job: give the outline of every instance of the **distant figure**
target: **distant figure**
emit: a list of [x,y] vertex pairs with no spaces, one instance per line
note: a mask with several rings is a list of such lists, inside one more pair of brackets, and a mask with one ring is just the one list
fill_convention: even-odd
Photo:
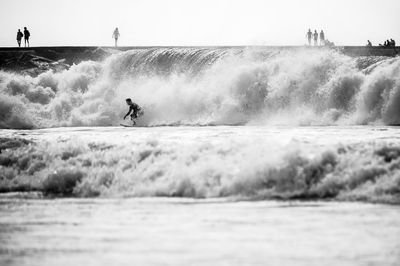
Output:
[[306,36],[308,40],[309,46],[311,46],[312,34],[312,32],[310,28],[309,30],[306,35]]
[[118,28],[118,26],[114,31],[112,36],[115,40],[115,47],[117,47],[117,42],[120,35]]
[[367,42],[367,47],[372,47],[372,44],[369,39]]
[[392,39],[391,38],[390,43],[392,47],[396,47],[396,43],[394,39]]
[[323,30],[321,30],[320,35],[320,44],[321,46],[325,45],[325,35]]
[[28,43],[28,48],[30,44],[29,43],[30,34],[29,30],[25,27],[24,28],[24,33],[25,47],[26,47]]
[[318,46],[318,33],[315,29],[314,36],[314,46]]
[[136,124],[135,119],[142,115],[143,115],[144,112],[142,111],[140,107],[129,98],[125,100],[127,101],[126,102],[129,107],[129,109],[128,113],[124,116],[124,121],[129,114],[131,118],[131,120],[133,123],[134,126]]
[[21,47],[21,42],[23,35],[23,33],[19,30],[21,29],[18,29],[17,34],[17,35],[16,39],[19,47]]

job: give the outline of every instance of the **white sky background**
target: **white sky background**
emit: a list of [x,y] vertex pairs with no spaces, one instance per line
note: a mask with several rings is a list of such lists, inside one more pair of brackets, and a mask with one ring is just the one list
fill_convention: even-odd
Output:
[[306,43],[305,35],[308,28],[320,30],[324,29],[328,39],[339,45],[365,45],[368,38],[376,45],[389,38],[394,38],[400,44],[400,0],[0,0],[0,46],[16,46],[16,30],[27,26],[31,33],[31,46],[98,46],[113,45],[112,34],[115,27],[119,27],[121,35],[119,43],[121,46],[184,45],[302,45]]

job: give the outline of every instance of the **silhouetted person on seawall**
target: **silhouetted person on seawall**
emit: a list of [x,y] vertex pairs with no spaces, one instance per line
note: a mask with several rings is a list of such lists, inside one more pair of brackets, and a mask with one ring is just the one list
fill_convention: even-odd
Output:
[[369,39],[367,42],[367,47],[372,47],[372,44]]
[[19,30],[21,29],[18,29],[16,39],[19,47],[21,47],[21,41],[23,37],[23,33]]
[[395,47],[396,44],[394,40],[392,39],[388,40],[385,41],[383,46],[386,47]]
[[314,46],[318,46],[318,34],[317,30],[315,30],[314,35]]
[[310,28],[309,30],[306,35],[306,36],[308,40],[309,46],[311,46],[312,36],[312,32]]
[[28,31],[27,27],[24,27],[24,34],[25,46],[26,48],[28,43],[28,47],[30,46],[29,42],[30,34],[29,29]]
[[134,126],[136,124],[135,119],[144,114],[144,113],[141,109],[139,105],[135,103],[129,98],[125,100],[127,101],[126,102],[129,107],[129,109],[128,113],[124,116],[124,119],[125,121],[126,117],[130,115],[131,119],[131,120],[133,123]]
[[118,28],[118,26],[114,31],[112,36],[115,40],[115,47],[117,47],[118,37],[119,39],[120,34]]
[[323,30],[321,30],[320,35],[320,46],[324,46],[325,44],[325,35]]

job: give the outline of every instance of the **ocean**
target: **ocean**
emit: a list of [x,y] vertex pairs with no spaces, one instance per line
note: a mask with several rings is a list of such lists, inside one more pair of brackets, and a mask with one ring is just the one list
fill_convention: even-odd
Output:
[[[333,49],[218,48],[194,48],[146,48],[123,51],[109,50],[102,60],[85,60],[69,65],[62,60],[51,62],[36,57],[31,59],[32,68],[0,70],[0,265],[133,265],[398,265],[400,261],[400,141],[400,57],[350,56]],[[145,110],[136,127],[120,127],[127,109],[125,98],[131,98]]]

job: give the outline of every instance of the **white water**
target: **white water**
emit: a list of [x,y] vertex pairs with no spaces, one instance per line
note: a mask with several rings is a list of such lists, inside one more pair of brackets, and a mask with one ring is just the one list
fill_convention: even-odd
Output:
[[[386,125],[400,123],[400,59],[371,57],[351,58],[330,50],[305,50],[277,51],[228,49],[162,48],[130,51],[114,55],[102,62],[83,62],[59,73],[50,71],[31,77],[20,73],[0,72],[0,137],[0,192],[9,192],[0,196],[0,265],[308,265],[397,265],[400,260],[400,243],[399,210],[397,205],[371,205],[365,202],[400,204],[400,130]],[[140,119],[138,128],[116,128],[127,109],[123,100],[129,96],[145,109],[145,116]],[[191,125],[187,127],[158,127],[161,125]],[[272,199],[286,200],[279,202],[264,201]],[[342,201],[357,201],[362,203],[346,203]]]
[[[368,57],[352,58],[329,49],[293,49],[285,50],[218,48],[156,48],[133,50],[112,55],[103,62],[86,61],[58,73],[50,70],[37,76],[30,76],[19,73],[0,72],[0,128],[49,128],[62,126],[71,127],[45,131],[1,131],[0,150],[0,191],[39,191],[46,194],[84,196],[173,196],[201,198],[217,197],[274,198],[322,198],[393,203],[399,203],[399,179],[400,151],[396,129],[383,126],[400,123],[400,58]],[[119,125],[127,108],[123,99],[131,97],[144,108],[145,114],[137,123],[148,128],[132,129],[110,128],[105,126]],[[191,125],[191,128],[153,128],[160,125]],[[209,127],[209,125],[227,125],[240,124],[244,127]],[[102,126],[99,128],[76,128],[76,126]],[[302,125],[313,125],[316,127],[297,127]],[[368,127],[353,127],[362,124]]]
[[129,51],[113,55],[103,62],[86,61],[60,72],[49,71],[33,77],[16,73],[0,72],[0,128],[28,128],[70,126],[118,126],[126,109],[124,99],[130,97],[145,109],[145,116],[139,121],[140,125],[148,126],[163,125],[219,125],[242,124],[271,125],[325,125],[400,124],[400,58],[368,57],[352,58],[331,50],[294,49],[282,51],[260,49],[212,48],[156,48]]
[[0,155],[0,187],[2,191],[37,191],[56,196],[68,195],[78,197],[170,197],[255,199],[255,200],[276,198],[289,199],[313,199],[352,200],[387,203],[400,203],[399,187],[400,149],[398,145],[400,131],[395,127],[360,126],[344,127],[278,127],[242,126],[238,127],[174,127],[140,128],[103,127],[97,128],[61,128],[26,131],[4,130],[0,132],[0,148],[4,150]]

